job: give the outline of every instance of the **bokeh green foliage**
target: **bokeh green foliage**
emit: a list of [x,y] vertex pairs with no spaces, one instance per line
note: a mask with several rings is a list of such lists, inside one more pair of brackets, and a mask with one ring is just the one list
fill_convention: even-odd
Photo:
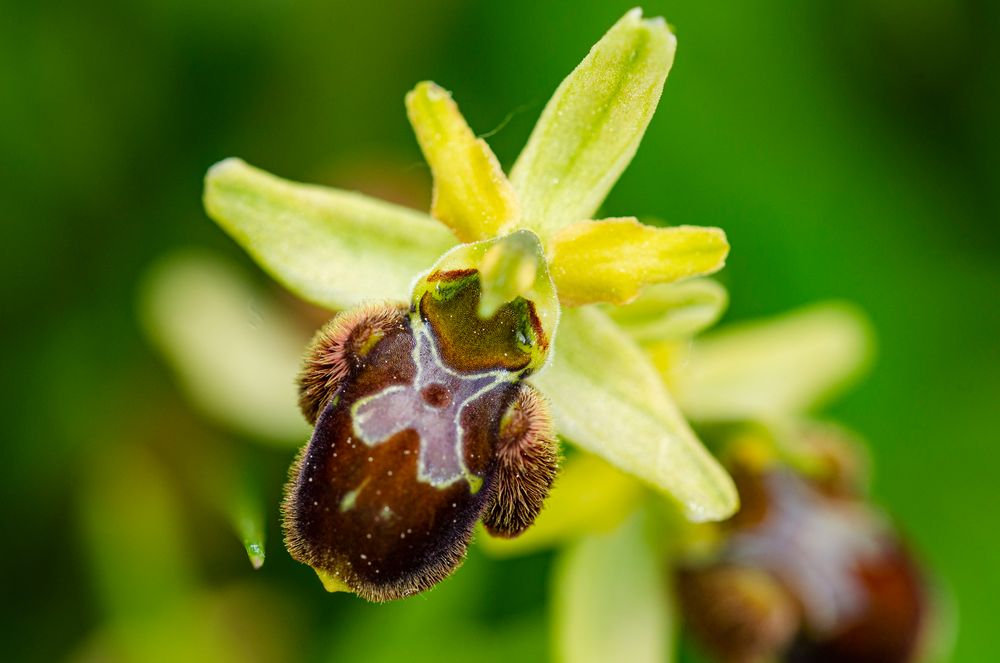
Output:
[[[508,2],[254,3],[235,12],[225,2],[133,2],[0,4],[0,195],[6,240],[0,275],[3,310],[5,455],[0,482],[7,536],[2,552],[3,658],[25,660],[93,653],[110,642],[126,653],[139,632],[159,643],[203,614],[226,615],[240,632],[260,633],[259,657],[288,646],[305,659],[331,659],[335,652],[431,661],[481,648],[485,659],[546,656],[549,555],[499,562],[475,552],[461,572],[425,598],[383,608],[320,592],[310,574],[287,558],[277,539],[277,512],[268,513],[269,555],[263,570],[252,572],[221,508],[212,510],[204,475],[247,454],[270,505],[276,504],[290,453],[201,421],[188,407],[154,350],[142,337],[136,303],[140,278],[157,257],[176,246],[203,245],[245,260],[200,209],[202,174],[216,160],[234,154],[289,178],[360,189],[426,209],[430,182],[405,119],[401,95],[426,77],[460,92],[463,111],[474,127],[501,127],[489,141],[508,168],[552,89],[629,4]],[[733,248],[722,278],[730,290],[730,321],[832,298],[854,301],[872,317],[880,345],[870,378],[836,407],[835,415],[871,439],[877,498],[890,508],[931,567],[953,589],[962,619],[955,661],[987,660],[996,653],[993,606],[1000,589],[1000,533],[990,524],[1000,507],[993,480],[996,403],[1000,394],[997,299],[1000,288],[1000,52],[1000,7],[977,0],[713,3],[646,2],[646,15],[664,14],[678,31],[678,58],[642,148],[601,211],[604,216],[637,212],[676,224],[721,225]],[[217,630],[207,629],[203,652],[228,646]],[[138,615],[131,631],[119,621],[121,614]]]

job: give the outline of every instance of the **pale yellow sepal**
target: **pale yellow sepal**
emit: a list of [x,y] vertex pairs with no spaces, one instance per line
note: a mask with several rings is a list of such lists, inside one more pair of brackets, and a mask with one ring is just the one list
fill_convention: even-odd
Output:
[[485,533],[476,539],[489,554],[499,557],[511,557],[554,547],[590,534],[605,533],[619,525],[637,507],[645,488],[634,478],[622,472],[597,456],[587,453],[577,453],[564,463],[540,514],[534,524],[522,534],[514,538],[492,537]]
[[689,417],[702,421],[751,419],[772,420],[788,414],[801,413],[819,404],[860,374],[867,364],[872,351],[872,336],[866,318],[853,307],[842,304],[819,304],[768,320],[731,325],[724,331],[707,336],[695,343],[687,357],[677,364],[670,377],[676,384],[681,407]]
[[570,442],[603,458],[612,464],[676,499],[689,519],[696,521],[721,520],[733,514],[739,505],[733,480],[701,444],[676,407],[659,374],[641,348],[605,314],[593,307],[563,310],[557,349],[548,368],[532,379],[550,400],[557,430]]
[[634,155],[659,100],[665,80],[673,63],[676,40],[663,18],[643,19],[641,9],[633,9],[614,25],[561,84],[545,108],[511,173],[511,181],[521,203],[522,227],[532,228],[544,241],[563,226],[581,219],[591,218]]
[[644,286],[657,283],[667,283],[690,277],[713,273],[724,266],[729,247],[725,234],[721,229],[695,226],[656,227],[643,224],[633,218],[617,218],[598,221],[581,221],[565,227],[550,240],[548,251],[552,274],[562,303],[571,306],[602,302],[621,305],[635,299]]
[[427,215],[351,192],[287,181],[252,167],[237,159],[228,159],[213,166],[206,176],[204,198],[205,211],[263,268],[287,288],[305,300],[330,309],[345,309],[369,300],[407,300],[414,275],[426,270],[440,255],[456,244],[454,234]]
[[406,109],[418,141],[432,172],[434,181],[432,215],[450,227],[462,242],[472,242],[497,235],[516,222],[518,214],[516,196],[497,159],[485,141],[476,137],[461,114],[450,93],[432,82],[421,82],[406,97]]
[[664,341],[675,341],[690,338],[716,323],[728,305],[728,293],[722,285],[710,279],[699,278],[677,283],[652,285],[644,288],[636,299],[623,306],[606,306],[602,308],[636,341],[646,344]]
[[610,534],[589,537],[563,551],[557,560],[553,573],[552,604],[553,615],[552,628],[555,647],[555,660],[564,663],[605,663],[609,661],[627,661],[631,663],[660,663],[673,660],[671,653],[675,627],[669,592],[670,583],[665,573],[668,564],[645,530],[643,514],[639,513]]
[[298,408],[293,386],[300,367],[302,350],[310,338],[306,329],[299,329],[278,305],[255,289],[247,274],[223,259],[208,252],[190,251],[173,254],[159,261],[145,279],[141,293],[140,312],[145,334],[163,355],[190,401],[212,420],[251,439],[270,442],[282,446],[300,446],[310,431]]

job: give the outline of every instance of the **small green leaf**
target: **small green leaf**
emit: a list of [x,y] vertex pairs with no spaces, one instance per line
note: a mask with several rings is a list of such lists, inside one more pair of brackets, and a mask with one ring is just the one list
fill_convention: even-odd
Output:
[[691,337],[716,323],[728,305],[728,293],[722,285],[710,279],[694,279],[678,283],[653,285],[645,288],[635,300],[623,306],[607,306],[601,308],[635,340],[641,343],[651,343],[661,341],[673,341]]
[[233,532],[243,545],[253,568],[260,569],[265,561],[266,513],[264,491],[260,477],[261,472],[253,454],[243,446],[226,439],[207,436],[200,439],[187,439],[186,444],[193,449],[187,455],[190,461],[187,465],[189,482],[196,489],[204,503],[214,508],[229,524]]
[[710,274],[723,268],[729,249],[725,234],[721,229],[694,226],[656,227],[643,224],[631,217],[596,221],[581,221],[565,227],[552,237],[548,249],[551,270],[562,304],[573,306],[594,303],[625,304],[635,299],[643,287],[651,284],[668,283],[695,276]]
[[305,329],[297,329],[279,308],[261,296],[236,267],[210,254],[193,252],[173,254],[155,266],[146,280],[141,299],[141,313],[146,333],[170,365],[187,396],[202,412],[229,429],[253,438],[286,446],[299,446],[309,433],[309,428],[298,409],[294,384],[309,336]]
[[275,279],[305,300],[330,309],[345,309],[367,300],[408,300],[413,279],[457,242],[449,230],[424,214],[350,192],[286,181],[232,158],[214,165],[206,176],[204,202],[207,213],[228,233]]
[[770,320],[732,325],[725,330],[705,337],[695,343],[689,354],[672,373],[679,402],[687,415],[700,421],[776,418],[786,414],[801,413],[824,402],[861,373],[868,363],[872,347],[872,337],[868,323],[860,311],[843,304],[821,304],[808,307]]
[[511,557],[553,547],[579,538],[585,535],[610,531],[621,523],[635,508],[644,492],[643,487],[637,480],[615,468],[598,457],[587,453],[579,453],[569,458],[564,464],[538,518],[530,528],[515,538],[497,538],[484,533],[476,539],[489,554],[499,557]]
[[677,499],[689,519],[696,521],[720,520],[730,516],[738,507],[738,497],[732,479],[700,443],[675,405],[658,373],[642,350],[607,315],[592,307],[563,311],[555,355],[548,368],[533,379],[550,399],[557,431],[568,440]]
[[660,558],[643,529],[642,517],[636,516],[611,534],[587,538],[561,554],[554,573],[553,604],[553,627],[557,660],[567,663],[626,661],[633,663],[659,663],[672,660],[673,618],[667,592],[668,584],[663,572],[667,561]]
[[511,181],[521,203],[522,226],[532,229],[544,240],[566,224],[592,217],[633,156],[658,103],[665,80],[673,62],[676,40],[662,18],[643,20],[640,9],[632,9],[611,28],[570,75],[561,84],[547,105],[511,173]]
[[237,526],[240,531],[240,535],[247,553],[249,561],[254,569],[259,569],[263,566],[265,559],[265,543],[262,526],[263,520],[260,514],[255,514],[254,519],[242,519],[237,522]]
[[253,569],[259,569],[263,566],[265,559],[266,522],[264,505],[260,489],[253,474],[245,472],[236,481],[236,485],[232,487],[232,494],[228,496],[227,514],[237,535],[243,544]]
[[517,201],[512,187],[495,156],[485,141],[477,138],[465,121],[449,92],[431,82],[421,82],[405,98],[409,118],[434,178],[433,216],[450,227],[461,241],[468,242],[494,237],[517,220]]

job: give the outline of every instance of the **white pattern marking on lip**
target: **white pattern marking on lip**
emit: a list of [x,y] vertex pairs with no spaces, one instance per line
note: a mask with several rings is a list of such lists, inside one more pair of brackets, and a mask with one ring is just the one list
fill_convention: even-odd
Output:
[[464,461],[464,430],[461,420],[464,409],[470,402],[511,381],[514,375],[503,369],[488,372],[463,374],[447,366],[441,357],[434,332],[414,315],[411,319],[414,342],[412,357],[417,370],[412,384],[389,386],[381,391],[358,400],[351,408],[355,435],[370,447],[383,443],[397,433],[406,430],[415,430],[420,440],[418,479],[439,488],[444,488],[463,478],[470,480],[471,474]]
[[876,557],[881,553],[880,535],[884,527],[876,515],[851,502],[836,502],[821,496],[802,479],[789,473],[781,473],[766,477],[766,485],[772,501],[768,516],[755,529],[733,534],[726,558],[731,563],[767,569],[796,590],[814,629],[822,633],[835,633],[867,608],[866,593],[855,574],[857,564]]

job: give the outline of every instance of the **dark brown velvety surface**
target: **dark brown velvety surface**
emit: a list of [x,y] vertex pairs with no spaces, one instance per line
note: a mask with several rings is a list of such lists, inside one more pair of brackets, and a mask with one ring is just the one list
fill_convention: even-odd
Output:
[[[773,469],[761,473],[737,467],[733,470],[743,505],[742,512],[726,524],[726,542],[716,560],[680,571],[679,579],[682,589],[729,568],[766,573],[798,607],[802,626],[789,645],[783,645],[769,657],[789,663],[911,663],[915,658],[928,621],[928,599],[922,574],[896,533],[876,510],[857,496],[830,492],[820,483],[811,481],[786,469]],[[738,587],[715,587],[718,600],[707,604],[701,596],[680,592],[686,619],[706,648],[724,654],[719,660],[740,661],[756,650],[758,638],[737,639],[735,629],[713,626],[752,623],[768,612],[766,604],[752,616],[743,603],[730,600]],[[760,624],[753,629],[755,637],[761,635]],[[776,594],[772,600],[784,603],[785,598]]]
[[868,608],[842,632],[831,638],[811,638],[805,635],[794,646],[787,659],[791,663],[837,663],[848,661],[855,663],[909,663],[916,660],[928,617],[926,606],[927,598],[919,570],[908,552],[897,540],[885,540],[880,556],[863,564],[858,568],[857,575],[866,589],[869,599]]
[[449,573],[463,556],[473,525],[479,519],[493,492],[494,451],[498,421],[517,390],[517,383],[509,382],[470,402],[461,414],[465,431],[464,458],[467,469],[482,481],[475,493],[469,481],[459,480],[441,489],[418,479],[419,437],[413,430],[404,430],[379,443],[371,446],[356,438],[350,408],[357,400],[384,390],[388,386],[410,384],[415,377],[413,332],[408,322],[402,329],[387,336],[357,365],[338,393],[321,414],[308,448],[295,473],[286,504],[286,532],[293,556],[340,579],[364,597],[375,601],[396,598],[427,588]]

